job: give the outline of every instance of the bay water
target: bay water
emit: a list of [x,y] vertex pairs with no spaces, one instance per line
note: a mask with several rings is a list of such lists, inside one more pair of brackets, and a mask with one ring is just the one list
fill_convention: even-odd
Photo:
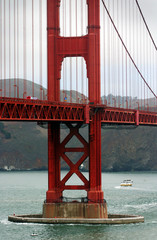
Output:
[[[0,240],[27,240],[31,239],[42,240],[117,240],[144,240],[157,239],[157,172],[138,172],[102,173],[102,186],[104,193],[104,198],[106,199],[108,208],[108,213],[123,214],[129,214],[142,215],[145,219],[145,223],[114,225],[93,225],[87,224],[83,225],[79,224],[59,224],[57,225],[53,224],[47,225],[41,224],[19,223],[13,223],[8,221],[8,215],[14,214],[38,214],[42,212],[42,206],[46,196],[48,177],[47,171],[21,171],[17,172],[0,172]],[[86,197],[86,192],[68,191],[63,194],[68,197]],[[129,179],[133,180],[133,187],[120,187],[120,183],[125,179]],[[65,172],[61,172],[63,177],[66,173]],[[32,233],[36,233],[36,236],[31,236]]]

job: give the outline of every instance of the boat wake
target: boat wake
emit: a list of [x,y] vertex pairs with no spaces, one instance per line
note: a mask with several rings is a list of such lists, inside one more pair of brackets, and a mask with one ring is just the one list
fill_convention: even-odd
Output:
[[113,188],[120,189],[133,190],[141,190],[136,188],[135,188],[131,186],[126,186],[128,187],[122,186],[116,186]]
[[[115,189],[135,190],[135,191],[149,191],[150,190],[144,189],[144,188],[137,188],[137,187],[133,187],[133,186],[127,186],[126,188],[125,186],[116,186],[114,187]],[[151,191],[151,190],[150,191]]]
[[7,220],[9,219],[2,219],[1,221],[0,219],[0,223],[6,225],[13,224]]
[[134,205],[132,204],[127,205],[123,206],[126,208],[130,207],[128,208],[139,209],[141,212],[141,208],[143,211],[150,209],[149,210],[152,208],[156,208],[157,206],[157,202],[152,202],[150,203],[146,203]]

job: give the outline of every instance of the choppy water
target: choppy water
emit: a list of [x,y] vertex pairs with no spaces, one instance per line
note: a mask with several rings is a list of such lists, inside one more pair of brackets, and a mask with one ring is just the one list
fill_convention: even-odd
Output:
[[[104,193],[108,206],[108,213],[133,214],[139,214],[145,217],[145,223],[122,225],[75,225],[71,224],[63,225],[62,224],[56,225],[21,224],[8,222],[7,218],[10,213],[23,214],[42,213],[42,206],[47,188],[47,172],[0,172],[0,240],[27,240],[31,239],[42,240],[96,240],[120,240],[118,239],[136,240],[140,239],[144,240],[157,239],[157,172],[117,173],[102,173],[102,180]],[[134,182],[133,187],[128,188],[120,187],[120,182],[125,179],[132,179]],[[74,192],[70,192],[72,197],[79,193]],[[39,236],[30,236],[34,231]]]

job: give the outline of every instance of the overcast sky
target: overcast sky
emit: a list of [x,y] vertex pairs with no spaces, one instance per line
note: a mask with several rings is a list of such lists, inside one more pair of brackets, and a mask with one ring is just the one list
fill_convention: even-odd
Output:
[[139,0],[139,3],[141,7],[143,13],[146,21],[150,29],[153,36],[154,40],[157,46],[157,0]]

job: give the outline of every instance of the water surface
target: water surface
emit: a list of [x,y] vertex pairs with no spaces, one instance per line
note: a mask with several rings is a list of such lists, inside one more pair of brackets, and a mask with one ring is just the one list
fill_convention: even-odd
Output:
[[[57,225],[52,224],[50,225],[26,224],[14,223],[8,222],[7,217],[11,214],[37,214],[42,212],[42,205],[46,195],[47,187],[47,171],[41,172],[0,172],[0,240],[10,240],[14,239],[19,240],[27,240],[33,238],[37,240],[86,240],[119,240],[123,239],[127,240],[140,239],[144,240],[153,239],[157,239],[157,172],[115,173],[102,173],[102,182],[105,199],[106,199],[109,213],[130,214],[142,215],[146,218],[144,223],[124,225],[77,225],[69,224],[65,225],[61,224]],[[124,187],[120,187],[120,182],[125,179],[133,179],[133,186],[128,188]],[[85,196],[85,192],[76,192],[68,191],[64,194],[71,197],[80,196]],[[34,231],[39,236],[30,236]],[[66,173],[62,172],[62,176]]]

